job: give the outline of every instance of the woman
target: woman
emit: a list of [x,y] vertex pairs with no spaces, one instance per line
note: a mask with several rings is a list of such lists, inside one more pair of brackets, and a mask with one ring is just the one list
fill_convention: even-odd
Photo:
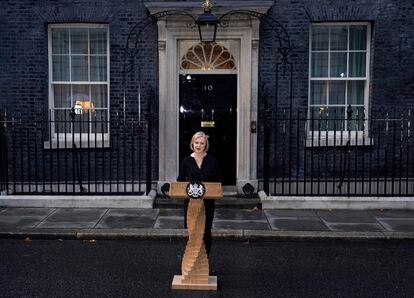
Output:
[[[221,173],[216,159],[211,154],[207,154],[209,147],[208,135],[201,131],[194,134],[190,143],[190,147],[193,152],[188,156],[185,157],[180,165],[179,174],[177,181],[190,181],[213,182],[221,182]],[[214,216],[215,204],[215,200],[210,200],[208,199],[204,201],[206,220],[204,235],[204,242],[207,254],[209,255],[211,244],[211,230]],[[185,200],[184,221],[184,226],[187,227],[187,217],[188,199]]]

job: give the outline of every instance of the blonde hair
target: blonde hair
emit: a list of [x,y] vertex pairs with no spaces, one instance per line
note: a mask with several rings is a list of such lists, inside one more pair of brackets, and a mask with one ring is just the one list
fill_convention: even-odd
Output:
[[196,139],[202,137],[205,139],[205,148],[204,152],[207,152],[209,148],[209,136],[204,133],[205,132],[200,131],[198,132],[196,132],[192,137],[190,144],[190,148],[193,152],[194,151],[194,147],[193,145]]

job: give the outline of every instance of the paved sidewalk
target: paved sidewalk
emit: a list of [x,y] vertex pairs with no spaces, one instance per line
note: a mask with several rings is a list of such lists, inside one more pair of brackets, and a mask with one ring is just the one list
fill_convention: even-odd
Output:
[[[278,210],[240,209],[217,208],[213,225],[213,237],[221,238],[247,240],[262,239],[318,239],[322,238],[341,239],[414,239],[414,210],[370,210],[366,211],[348,210]],[[112,239],[131,238],[166,239],[187,237],[187,232],[183,228],[183,209],[172,208],[150,209],[65,208],[20,208],[0,207],[0,238],[22,238],[29,237],[33,238],[72,239]]]

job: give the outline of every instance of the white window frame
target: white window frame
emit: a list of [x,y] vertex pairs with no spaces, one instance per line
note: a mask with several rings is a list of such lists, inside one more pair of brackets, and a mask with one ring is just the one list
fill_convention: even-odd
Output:
[[[309,37],[309,58],[308,81],[308,110],[307,114],[309,120],[311,115],[311,81],[340,81],[365,80],[364,97],[365,119],[369,119],[369,98],[370,74],[371,52],[371,36],[372,32],[371,23],[367,22],[318,22],[310,24]],[[333,77],[329,77],[330,67],[330,55],[331,51],[330,46],[330,40],[331,36],[330,33],[328,42],[329,46],[328,51],[328,77],[312,77],[312,30],[313,26],[333,26],[346,26],[361,25],[366,26],[367,30],[366,41],[366,62],[365,77],[352,78],[348,76],[343,78]],[[351,145],[372,145],[372,141],[368,137],[368,120],[365,121],[364,130],[338,130],[320,131],[312,130],[310,120],[307,122],[307,135],[306,146],[312,147],[319,146],[334,146],[345,145],[349,140]],[[353,51],[349,49],[349,36],[348,34],[347,59],[347,70],[349,76],[349,53]],[[329,98],[329,88],[327,91],[327,95]],[[345,98],[347,98],[347,88],[346,91]],[[337,105],[338,107],[342,107],[344,105]],[[330,106],[335,107],[335,105],[329,105]],[[347,107],[345,104],[345,111]]]
[[[51,124],[51,138],[50,142],[45,142],[44,147],[49,149],[54,148],[63,148],[67,147],[71,148],[74,142],[79,147],[108,147],[109,143],[110,125],[109,126],[110,106],[110,38],[109,25],[107,24],[79,23],[62,23],[58,24],[48,24],[48,47],[49,79],[49,110],[52,111],[50,120],[54,122],[54,110],[65,110],[68,108],[54,108],[55,101],[53,87],[60,84],[65,85],[107,85],[107,108],[94,108],[97,110],[107,110],[107,131],[103,133],[101,132],[95,134],[94,132],[58,133],[55,130],[55,126]],[[52,45],[52,29],[56,28],[75,29],[102,28],[106,28],[107,40],[107,47],[106,52],[107,66],[106,81],[59,81],[53,82]],[[90,75],[90,53],[88,53],[88,75]],[[71,78],[71,59],[69,59],[69,78]],[[91,96],[91,90],[89,87],[89,96]],[[69,47],[69,55],[71,55],[70,46]],[[88,35],[88,43],[91,41]],[[88,49],[90,48],[88,44]]]

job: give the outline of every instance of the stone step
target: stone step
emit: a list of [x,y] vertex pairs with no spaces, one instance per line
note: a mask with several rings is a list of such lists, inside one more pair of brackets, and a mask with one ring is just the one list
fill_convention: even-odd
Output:
[[[229,208],[246,209],[261,208],[261,200],[257,197],[252,197],[246,198],[248,197],[232,196],[224,196],[223,198],[216,201],[216,208]],[[172,199],[168,197],[162,196],[156,196],[154,203],[154,208],[183,208],[184,200],[176,199]]]

